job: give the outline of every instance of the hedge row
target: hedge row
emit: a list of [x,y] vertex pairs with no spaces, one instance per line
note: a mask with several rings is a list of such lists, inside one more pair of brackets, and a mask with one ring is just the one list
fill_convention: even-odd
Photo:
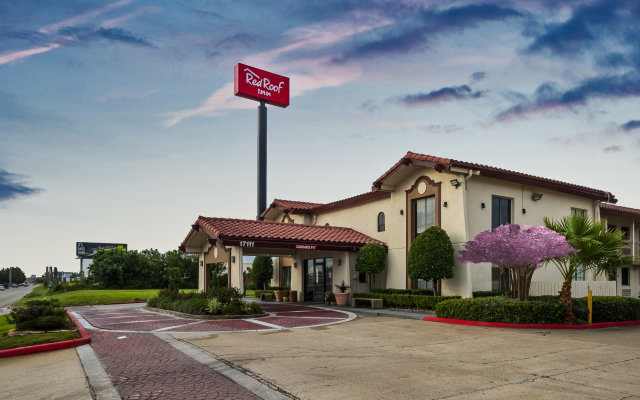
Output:
[[[640,300],[635,298],[611,296],[595,296],[592,298],[593,312],[593,322],[595,322],[640,321]],[[587,298],[580,298],[574,299],[574,312],[578,308],[583,311],[588,313]],[[586,316],[579,316],[586,320]]]
[[[561,324],[566,309],[557,297],[541,297],[524,302],[519,300],[502,297],[482,297],[446,301],[438,304],[435,309],[437,317],[463,320],[523,324]],[[640,300],[632,298],[595,296],[593,300],[593,322],[635,321],[640,320]],[[588,317],[587,298],[574,299],[574,312],[579,323],[585,323]]]
[[392,294],[420,295],[426,295],[433,296],[434,294],[433,290],[413,289],[404,289],[382,288],[375,288],[371,290],[373,293]]
[[489,291],[475,291],[473,292],[473,296],[474,298],[485,297],[502,296],[506,293],[504,291],[496,290],[493,290]]
[[396,294],[372,293],[354,293],[352,297],[373,298],[378,298],[383,299],[385,307],[411,308],[426,309],[435,309],[437,304],[446,300],[456,299],[460,299],[460,296],[432,296],[418,295]]

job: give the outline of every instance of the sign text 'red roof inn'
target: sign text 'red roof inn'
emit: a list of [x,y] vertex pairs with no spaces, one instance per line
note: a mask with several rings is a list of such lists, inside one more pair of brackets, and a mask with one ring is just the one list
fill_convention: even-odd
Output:
[[254,100],[263,100],[268,104],[274,105],[282,108],[289,106],[289,78],[243,64],[239,63],[235,66],[234,95]]

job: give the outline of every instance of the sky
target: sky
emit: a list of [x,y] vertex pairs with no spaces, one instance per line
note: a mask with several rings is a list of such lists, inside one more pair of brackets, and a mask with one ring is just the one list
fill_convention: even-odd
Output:
[[316,202],[333,201],[370,191],[372,182],[409,151],[490,165],[612,192],[623,206],[640,208],[640,192],[637,178],[640,165],[640,3],[636,1],[491,1],[345,0],[316,2],[296,1],[158,1],[145,0],[85,1],[0,1],[0,267],[19,266],[28,274],[42,275],[47,264],[69,272],[80,270],[75,254],[75,242],[127,243],[130,249],[177,249],[198,215],[254,219],[256,214],[257,102],[233,95],[233,68],[239,62],[291,78],[291,100],[289,108],[268,107],[268,202],[275,198]]

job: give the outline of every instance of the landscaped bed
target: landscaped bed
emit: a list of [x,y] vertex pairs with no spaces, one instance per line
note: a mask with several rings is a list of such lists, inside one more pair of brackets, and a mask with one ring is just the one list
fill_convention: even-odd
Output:
[[260,305],[254,302],[243,303],[241,292],[234,288],[219,287],[221,288],[214,288],[206,293],[182,292],[175,290],[163,290],[159,292],[157,296],[149,299],[147,305],[152,308],[167,310],[174,312],[185,314],[207,316],[226,316],[230,317],[263,315]]
[[[378,289],[371,293],[354,293],[352,298],[374,298],[383,299],[383,306],[386,308],[411,309],[430,310],[434,310],[437,304],[447,300],[460,299],[460,296],[440,296],[426,295],[430,291],[418,290],[388,289]],[[356,299],[356,305],[368,305],[368,302],[361,302]]]
[[13,306],[9,315],[0,316],[0,350],[65,341],[81,338],[73,321],[71,321],[66,312],[57,301],[39,300],[31,300],[24,306]]
[[[473,321],[503,324],[563,325],[563,317],[567,310],[558,297],[552,296],[533,297],[526,301],[497,296],[489,297],[450,300],[439,303],[435,308],[437,317],[450,320],[465,321]],[[611,296],[593,296],[592,323],[606,323],[636,321],[640,321],[640,300],[632,298]],[[583,325],[587,323],[588,315],[587,298],[575,298],[573,302],[573,310],[577,320],[577,325]]]

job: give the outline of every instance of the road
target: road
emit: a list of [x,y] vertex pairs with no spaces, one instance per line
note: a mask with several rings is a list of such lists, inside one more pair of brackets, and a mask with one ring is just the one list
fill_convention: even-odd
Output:
[[0,291],[0,315],[6,314],[10,313],[9,312],[8,306],[15,302],[21,298],[28,293],[32,291],[35,286],[32,285],[27,287],[21,287],[5,289],[4,291]]

